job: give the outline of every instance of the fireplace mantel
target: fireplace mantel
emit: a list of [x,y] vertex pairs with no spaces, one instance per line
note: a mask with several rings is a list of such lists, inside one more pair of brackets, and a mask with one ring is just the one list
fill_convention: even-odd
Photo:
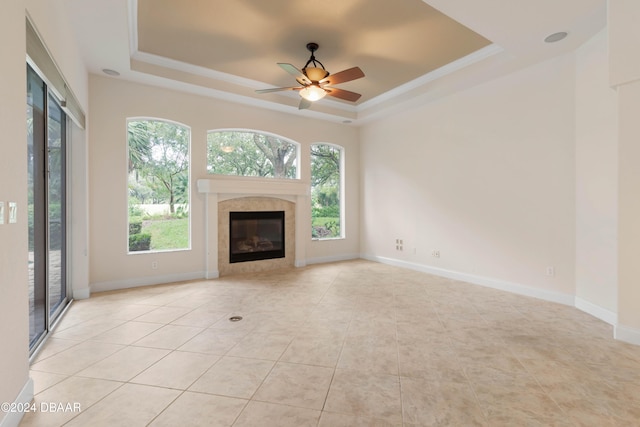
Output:
[[225,200],[248,197],[265,197],[282,199],[295,203],[295,254],[294,265],[299,268],[306,265],[306,237],[310,238],[310,183],[295,179],[281,179],[246,177],[224,176],[215,176],[208,179],[198,179],[197,184],[198,192],[205,194],[205,217],[206,225],[205,229],[206,261],[206,278],[216,278],[220,275],[218,263],[219,236],[218,227],[218,203]]

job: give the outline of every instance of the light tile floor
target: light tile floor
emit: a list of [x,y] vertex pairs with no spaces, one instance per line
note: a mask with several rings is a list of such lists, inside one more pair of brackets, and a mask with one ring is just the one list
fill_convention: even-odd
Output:
[[[359,260],[260,274],[132,289],[92,295],[91,299],[74,302],[32,365],[36,408],[43,402],[80,404],[81,412],[40,412],[27,414],[20,426],[295,426],[629,426],[640,425],[640,348],[612,340],[612,327],[573,308],[376,263]],[[238,323],[227,320],[236,314],[244,317]]]

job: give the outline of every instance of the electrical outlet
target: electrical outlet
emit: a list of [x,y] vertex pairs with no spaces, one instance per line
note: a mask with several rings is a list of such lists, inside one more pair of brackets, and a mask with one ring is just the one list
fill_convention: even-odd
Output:
[[555,276],[555,270],[554,266],[548,266],[546,269],[546,276],[550,276],[551,277]]
[[438,250],[433,250],[432,252],[432,256],[438,258],[440,258],[440,251]]
[[158,267],[158,261],[152,261],[151,264],[151,268],[153,269],[157,269]]
[[403,251],[403,240],[398,238],[395,239],[396,249],[398,251]]

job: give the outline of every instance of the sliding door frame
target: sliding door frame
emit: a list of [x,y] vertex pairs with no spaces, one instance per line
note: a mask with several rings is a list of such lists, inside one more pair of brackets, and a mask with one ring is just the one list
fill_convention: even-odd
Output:
[[[34,68],[27,64],[27,74],[37,77],[42,97],[41,117],[33,113],[33,166],[30,172],[33,179],[33,210],[29,214],[33,221],[32,226],[33,236],[28,239],[34,246],[28,250],[33,251],[33,275],[28,284],[33,288],[29,301],[33,316],[30,313],[29,351],[32,358],[52,330],[54,325],[70,302],[69,261],[69,227],[68,214],[70,206],[68,195],[69,189],[68,171],[70,131],[69,118],[62,107],[63,103],[50,89],[46,79]],[[59,147],[52,147],[50,103],[54,103],[60,119],[59,139]],[[54,231],[57,235],[56,240],[52,239],[52,192],[59,191],[59,217]],[[60,289],[58,301],[52,301],[52,289],[54,272]],[[51,176],[53,170],[59,177],[58,187],[54,190],[49,186],[53,180]],[[56,265],[52,265],[53,253],[59,249]],[[53,164],[56,148],[60,150],[57,157],[58,165]]]

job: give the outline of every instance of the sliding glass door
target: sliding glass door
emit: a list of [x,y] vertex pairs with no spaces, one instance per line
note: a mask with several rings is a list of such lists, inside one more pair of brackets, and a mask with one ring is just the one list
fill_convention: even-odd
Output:
[[50,95],[48,105],[47,117],[48,127],[47,147],[48,163],[48,173],[47,200],[48,216],[47,220],[48,228],[48,295],[49,315],[52,320],[57,316],[58,310],[66,299],[66,267],[65,263],[66,247],[65,176],[65,155],[66,115],[55,99]]
[[29,65],[27,69],[28,192],[29,250],[29,269],[30,349],[34,350],[44,337],[68,301],[66,287],[66,115],[54,95],[49,92],[45,83]]

